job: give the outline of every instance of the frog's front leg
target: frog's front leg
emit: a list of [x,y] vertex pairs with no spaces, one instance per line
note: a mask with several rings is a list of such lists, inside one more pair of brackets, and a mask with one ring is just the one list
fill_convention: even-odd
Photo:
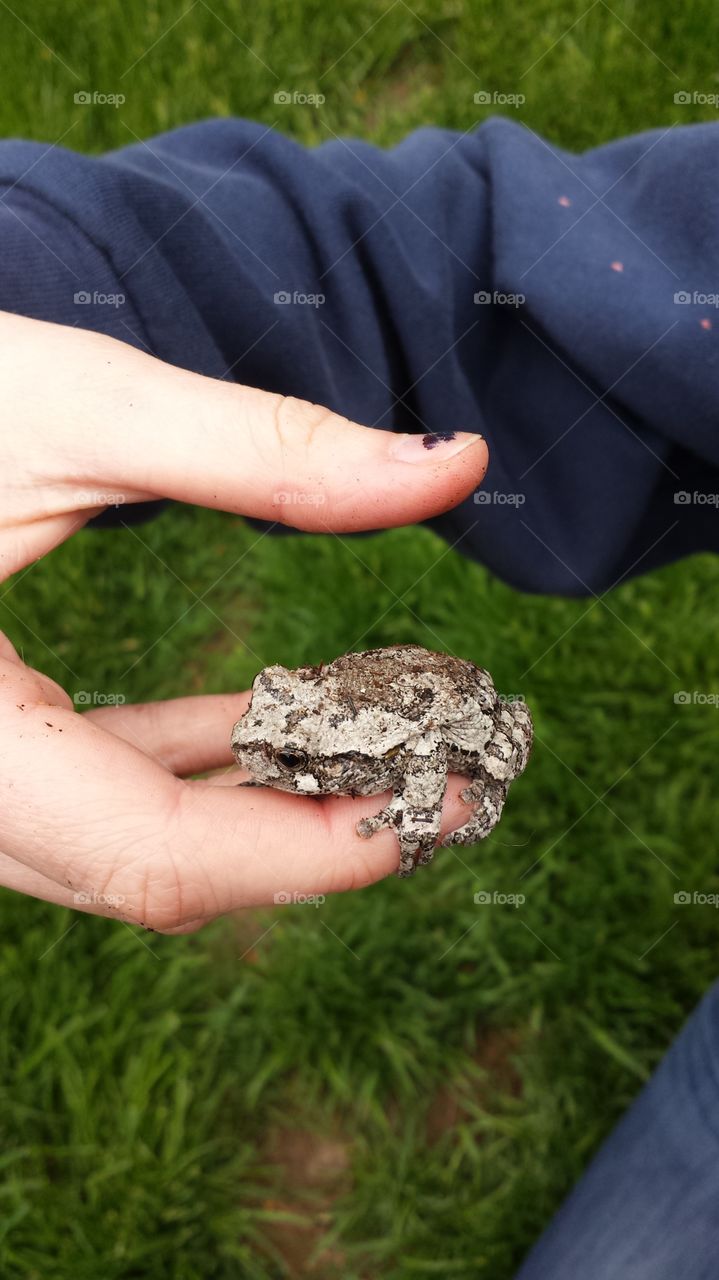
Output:
[[460,798],[466,803],[476,806],[472,814],[464,824],[447,835],[441,842],[442,846],[449,846],[455,844],[473,844],[489,835],[498,822],[507,796],[508,784],[491,779],[475,778],[470,785],[460,792]]
[[395,828],[400,848],[398,876],[405,877],[413,874],[417,865],[429,863],[438,842],[443,801],[447,780],[446,748],[438,734],[428,733],[407,752],[407,762],[395,787],[395,792],[389,804],[375,816],[360,821],[357,825],[358,835],[368,839],[377,831],[386,827]]

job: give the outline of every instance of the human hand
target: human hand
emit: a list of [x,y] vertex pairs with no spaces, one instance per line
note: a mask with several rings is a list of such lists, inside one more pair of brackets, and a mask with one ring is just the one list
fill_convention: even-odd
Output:
[[[421,436],[403,436],[359,426],[315,405],[181,371],[103,335],[0,313],[0,384],[7,427],[0,446],[0,579],[28,565],[86,523],[104,505],[166,497],[318,531],[351,531],[421,521],[456,504],[479,484],[487,467],[487,448],[479,436],[462,435],[424,447]],[[325,893],[363,886],[393,871],[397,861],[396,837],[386,830],[369,843],[357,836],[354,823],[377,809],[378,797],[313,799],[270,791],[226,786],[243,776],[235,769],[225,777],[191,781],[185,775],[232,764],[228,731],[248,703],[249,694],[177,699],[169,702],[77,712],[58,684],[24,664],[4,636],[0,646],[0,883],[35,896],[168,932],[186,931],[237,907],[271,902],[278,894]],[[456,778],[448,792],[443,833],[465,819]]]

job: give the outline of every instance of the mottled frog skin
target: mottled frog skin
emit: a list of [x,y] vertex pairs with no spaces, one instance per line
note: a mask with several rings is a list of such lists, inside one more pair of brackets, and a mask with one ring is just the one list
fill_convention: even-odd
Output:
[[445,845],[473,843],[487,836],[498,822],[511,781],[524,770],[532,745],[532,720],[524,701],[502,701],[488,673],[468,661],[408,644],[344,655],[328,664],[288,670],[280,666],[266,667],[253,681],[251,705],[233,728],[231,743],[237,762],[250,773],[254,783],[306,795],[370,795],[392,790],[392,799],[379,813],[356,824],[359,835],[368,838],[385,826],[396,830],[400,851],[398,875],[410,876],[418,865],[429,863],[438,844],[442,806],[449,771],[472,779],[460,796],[473,810],[465,823],[440,841]]

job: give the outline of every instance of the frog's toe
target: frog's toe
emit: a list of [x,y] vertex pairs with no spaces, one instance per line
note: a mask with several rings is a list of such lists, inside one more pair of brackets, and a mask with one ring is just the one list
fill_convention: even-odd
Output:
[[442,847],[460,844],[469,845],[475,843],[489,835],[499,821],[507,794],[507,787],[500,784],[486,786],[480,782],[475,782],[461,792],[460,797],[466,803],[476,805],[475,810],[464,824],[446,835],[441,842]]
[[413,810],[405,815],[403,823],[398,832],[401,854],[400,868],[404,865],[411,866],[411,870],[404,872],[400,870],[400,874],[411,874],[417,866],[426,865],[432,861],[439,838],[440,812],[432,810]]
[[430,846],[420,848],[416,858],[416,865],[427,865],[432,862],[434,855],[435,849],[437,846],[434,840]]
[[379,830],[387,828],[395,830],[400,846],[400,855],[397,875],[404,878],[413,875],[418,865],[425,865],[431,862],[438,839],[439,816],[423,812],[408,814],[401,802],[396,800],[372,817],[361,819],[356,825],[356,829],[361,838],[369,839]]
[[363,819],[357,822],[356,826],[356,830],[360,837],[364,839],[369,839],[378,831],[390,825],[385,815],[381,813],[372,817]]
[[396,828],[401,820],[401,813],[396,804],[390,801],[390,804],[373,816],[361,819],[356,825],[356,829],[361,838],[368,839],[380,830],[387,828]]
[[438,836],[427,837],[423,836],[420,840],[414,839],[400,840],[400,860],[397,874],[401,877],[407,877],[413,875],[417,867],[429,864],[433,858]]
[[401,878],[407,878],[414,875],[416,867],[415,852],[412,850],[400,853],[400,859],[396,874]]

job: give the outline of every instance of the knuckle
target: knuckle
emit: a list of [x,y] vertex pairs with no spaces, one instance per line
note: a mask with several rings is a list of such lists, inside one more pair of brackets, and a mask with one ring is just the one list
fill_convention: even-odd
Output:
[[165,936],[178,936],[197,932],[208,923],[207,919],[203,917],[191,921],[187,921],[174,927],[164,927],[153,930],[153,931]]
[[146,930],[162,934],[170,933],[181,930],[186,923],[179,905],[165,900],[155,900],[149,897],[143,906],[138,923]]
[[153,932],[166,933],[183,931],[206,917],[205,902],[194,877],[188,873],[186,861],[176,855],[171,833],[172,815],[168,812],[166,816],[166,831],[135,841],[131,856],[128,843],[115,850],[112,869],[104,892],[117,893],[117,900],[123,904],[123,913],[126,920]]
[[129,924],[141,927],[151,932],[164,933],[181,929],[186,922],[181,885],[174,875],[165,868],[154,868],[151,856],[146,854],[147,862],[143,856],[134,864],[125,864],[106,877],[98,901],[118,904],[117,916]]
[[341,422],[333,412],[323,406],[287,395],[278,397],[274,407],[274,417],[275,431],[279,444],[283,447],[300,444],[307,448],[312,446],[316,433],[324,426],[336,422]]
[[142,888],[137,898],[139,923],[144,927],[154,932],[165,933],[181,929],[193,917],[197,917],[197,911],[189,909],[188,896],[185,892],[181,877],[172,859],[164,856],[155,870],[150,863],[144,871]]
[[173,801],[166,811],[164,830],[156,845],[154,854],[144,866],[142,890],[138,894],[139,920],[146,927],[161,934],[192,932],[223,912],[223,903],[218,894],[208,867],[204,867],[202,858],[197,856],[196,843],[202,842],[204,826],[192,831],[187,822],[188,811],[194,810],[202,793],[179,783],[173,793]]

